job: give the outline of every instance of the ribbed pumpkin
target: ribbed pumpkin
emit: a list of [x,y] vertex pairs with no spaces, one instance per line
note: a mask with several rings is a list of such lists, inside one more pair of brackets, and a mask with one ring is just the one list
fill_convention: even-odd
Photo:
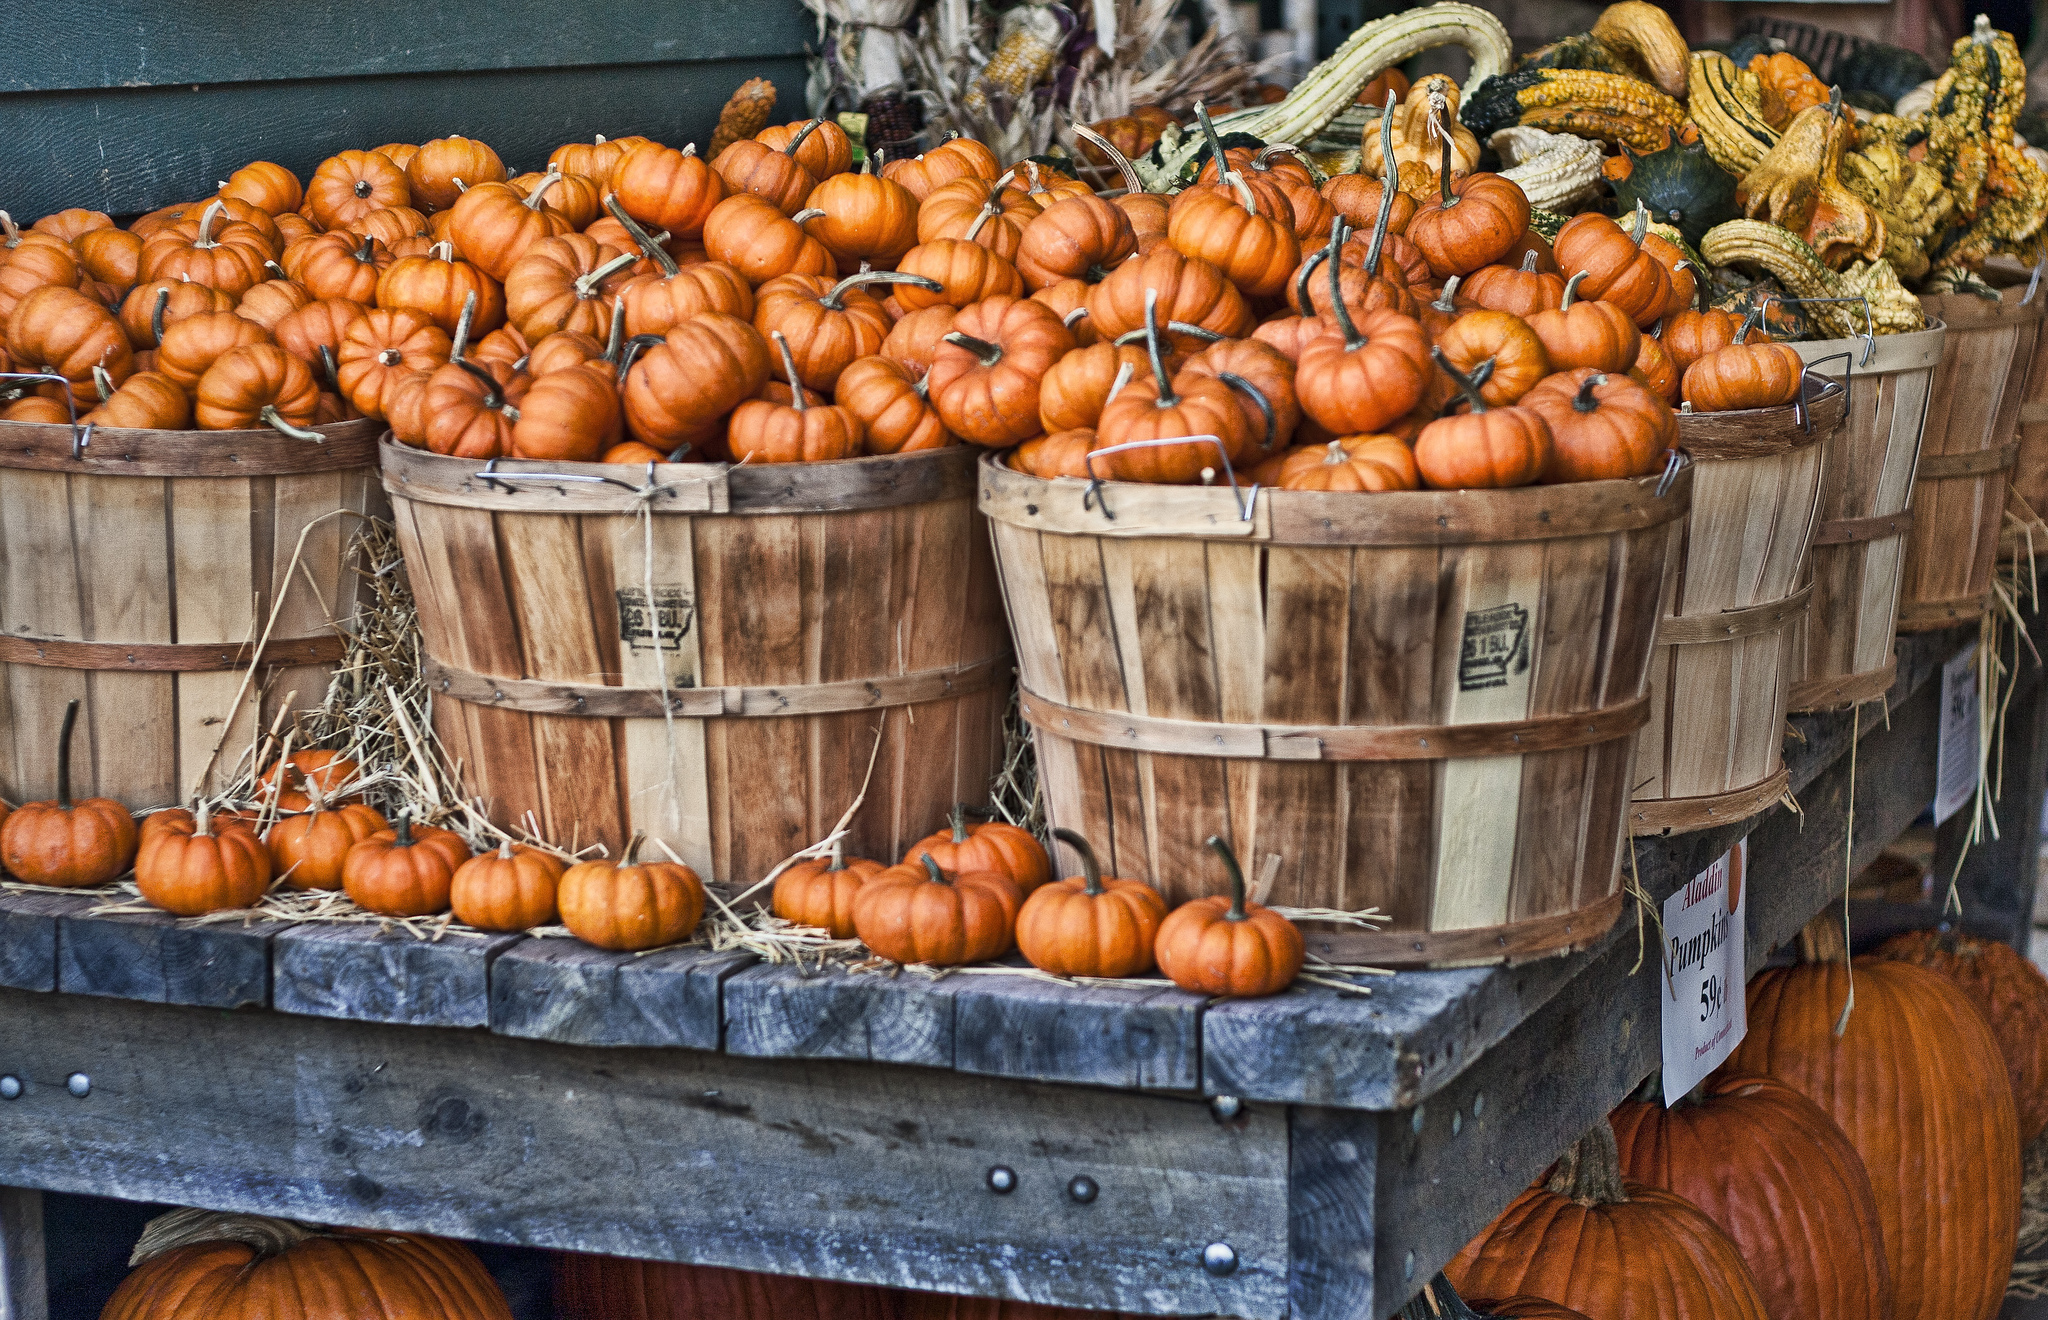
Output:
[[268,888],[273,875],[271,855],[249,824],[235,817],[214,814],[209,804],[202,803],[196,814],[180,808],[154,814],[141,838],[135,862],[135,883],[142,896],[153,905],[180,917],[195,917],[211,912],[253,906]]
[[1760,972],[1747,989],[1748,1034],[1727,1065],[1731,1071],[1771,1075],[1805,1094],[1833,1117],[1863,1158],[1875,1195],[1894,1284],[1896,1320],[1988,1320],[1998,1312],[2015,1248],[2020,1190],[2020,1144],[2011,1088],[1995,1037],[1965,993],[1944,976],[1904,961],[1858,958],[1854,971],[1855,1005],[1842,1022],[1850,988],[1850,969],[1839,916],[1824,913],[1801,932],[1799,965]]
[[701,880],[691,868],[674,862],[640,862],[635,859],[645,835],[635,834],[618,861],[596,860],[579,863],[565,871],[556,895],[563,923],[584,942],[615,951],[631,952],[675,943],[687,938],[702,918],[706,896]]
[[877,354],[855,359],[840,375],[834,387],[833,401],[859,418],[865,429],[867,453],[892,454],[944,447],[954,441],[923,392],[923,384],[909,368],[891,358]]
[[179,1209],[149,1222],[132,1258],[136,1265],[104,1308],[99,1320],[337,1320],[341,1317],[403,1317],[407,1320],[512,1320],[501,1291],[473,1254],[459,1243],[388,1231],[321,1230],[279,1219]]
[[1017,918],[1016,937],[1020,951],[1035,966],[1057,976],[1130,977],[1150,969],[1154,964],[1153,943],[1167,910],[1163,897],[1143,881],[1104,877],[1093,849],[1081,835],[1066,829],[1054,829],[1054,836],[1074,850],[1082,865],[1082,875],[1040,886],[1026,901]]
[[565,1253],[555,1257],[556,1305],[562,1320],[792,1320],[897,1320],[897,1294],[878,1287],[754,1273],[724,1268]]
[[458,867],[451,880],[450,904],[457,918],[476,929],[511,932],[551,923],[557,916],[556,890],[567,866],[559,857],[537,848],[513,845],[508,838],[497,849],[475,855]]
[[800,926],[828,930],[834,939],[852,938],[855,933],[852,916],[854,900],[865,881],[885,869],[883,863],[863,858],[845,858],[842,843],[835,842],[829,858],[811,858],[793,865],[778,876],[772,891],[772,910],[776,916]]
[[929,852],[917,852],[913,859],[878,872],[863,884],[853,903],[855,933],[878,955],[902,963],[954,966],[984,961],[1004,954],[1013,946],[1015,922],[1024,897],[1008,876],[991,871],[946,868]]
[[57,743],[56,797],[52,800],[22,804],[0,821],[0,863],[13,877],[31,884],[67,888],[99,885],[115,879],[128,869],[137,852],[138,832],[133,818],[123,804],[108,798],[73,799],[71,795],[71,745],[80,703],[75,697],[67,703]]
[[1545,1181],[1522,1193],[1445,1268],[1458,1290],[1472,1296],[1534,1295],[1600,1317],[1653,1317],[1657,1320],[1771,1320],[1737,1245],[1705,1213],[1677,1194],[1623,1181],[1614,1134],[1604,1119],[1563,1156]]
[[342,887],[343,867],[350,847],[390,827],[388,822],[376,809],[361,803],[328,804],[323,798],[316,775],[305,778],[312,801],[307,811],[282,817],[264,840],[270,852],[275,873],[296,890],[334,890]]
[[969,824],[970,808],[961,803],[952,810],[947,827],[925,837],[906,851],[904,862],[914,862],[922,853],[930,853],[947,871],[991,871],[1010,878],[1026,896],[1051,880],[1051,860],[1037,838],[1024,829],[996,819]]
[[1978,1008],[1998,1041],[2014,1094],[2022,1146],[2030,1144],[2048,1128],[2048,980],[2028,958],[2003,941],[1977,938],[1952,931],[1928,930],[1897,935],[1874,951],[1875,958],[1912,963],[1940,974],[1958,986]]
[[1774,1320],[1840,1316],[1884,1320],[1892,1314],[1892,1282],[1885,1256],[1876,1202],[1861,1157],[1828,1114],[1796,1090],[1774,1079],[1720,1072],[1668,1109],[1661,1098],[1623,1103],[1610,1116],[1626,1178],[1684,1196],[1723,1228],[1739,1247]]

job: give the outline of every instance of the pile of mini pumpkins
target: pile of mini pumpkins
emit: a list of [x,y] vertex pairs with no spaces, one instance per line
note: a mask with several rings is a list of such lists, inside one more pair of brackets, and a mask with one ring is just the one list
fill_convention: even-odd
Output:
[[[256,781],[256,810],[218,809],[207,802],[134,816],[116,800],[71,798],[70,748],[80,702],[68,703],[59,737],[56,799],[0,810],[0,864],[19,881],[62,888],[103,885],[129,873],[146,901],[181,918],[253,906],[279,881],[299,891],[341,890],[365,912],[404,919],[448,913],[479,930],[515,932],[560,922],[586,943],[613,951],[641,951],[687,940],[705,915],[706,891],[698,873],[680,861],[637,861],[645,836],[635,835],[620,858],[569,862],[554,851],[507,841],[478,854],[460,834],[400,815],[395,823],[350,791],[361,768],[334,750],[286,751]],[[914,845],[897,866],[833,855],[792,865],[775,879],[773,913],[797,925],[863,941],[874,953],[897,962],[949,966],[987,961],[1019,948],[1032,965],[1056,975],[1113,978],[1160,970],[1184,989],[1220,996],[1252,997],[1278,993],[1292,983],[1304,962],[1304,940],[1287,918],[1248,899],[1239,863],[1219,838],[1208,841],[1224,862],[1231,895],[1194,899],[1169,913],[1161,894],[1144,882],[1104,876],[1092,848],[1078,833],[1055,830],[1081,860],[1082,876],[1054,882],[1048,853],[1028,831],[1000,822],[969,823],[963,806],[946,827]]]
[[1529,225],[1529,202],[1511,179],[1444,169],[1440,196],[1425,206],[1360,174],[1316,184],[1287,148],[1233,149],[1170,198],[1131,186],[1109,198],[1039,159],[1004,167],[981,143],[957,138],[917,158],[853,167],[853,145],[836,123],[814,120],[769,128],[707,160],[640,137],[560,146],[543,172],[510,178],[495,151],[466,137],[338,153],[306,183],[264,161],[235,172],[216,197],[147,215],[123,231],[101,214],[69,210],[10,236],[0,267],[0,320],[11,365],[64,378],[0,417],[54,423],[80,407],[98,426],[304,429],[359,416],[386,420],[397,440],[456,457],[571,461],[825,461],[966,443],[1014,451],[1012,465],[1031,474],[1174,483],[1230,477],[1321,491],[1497,486],[1643,475],[1676,442],[1672,403],[1704,411],[1781,404],[1796,394],[1799,360],[1726,312],[1702,310],[1681,248],[1593,213],[1574,218],[1551,244]]

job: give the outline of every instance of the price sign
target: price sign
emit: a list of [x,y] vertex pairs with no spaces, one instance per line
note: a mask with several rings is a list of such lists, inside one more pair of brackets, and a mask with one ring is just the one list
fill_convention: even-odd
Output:
[[1934,808],[1935,823],[1941,824],[1969,801],[1977,786],[1979,765],[1980,712],[1976,669],[1977,643],[1972,643],[1943,666],[1940,719],[1938,733],[1937,786]]
[[1664,903],[1663,924],[1662,1086],[1667,1105],[1673,1104],[1730,1055],[1746,1033],[1744,948],[1746,840],[1738,843]]

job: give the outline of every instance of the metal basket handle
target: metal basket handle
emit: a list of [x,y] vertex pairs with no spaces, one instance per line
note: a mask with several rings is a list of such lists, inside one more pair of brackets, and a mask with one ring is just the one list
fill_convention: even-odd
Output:
[[1094,461],[1099,456],[1131,450],[1204,442],[1214,445],[1222,463],[1226,483],[1233,492],[1239,511],[1239,521],[1251,522],[1260,487],[1255,483],[1245,494],[1239,494],[1227,449],[1217,435],[1195,435],[1126,442],[1089,451],[1084,460],[1089,472],[1089,485],[1083,499],[1083,509],[1098,508],[1106,520],[1114,521],[1116,515],[1108,509],[1104,495],[1105,479],[1095,471]]
[[76,401],[72,393],[72,382],[66,377],[53,373],[0,373],[0,381],[34,381],[58,384],[63,387],[63,397],[69,417],[73,436],[70,456],[74,462],[81,460],[89,443],[95,424],[88,422],[81,427],[76,409]]

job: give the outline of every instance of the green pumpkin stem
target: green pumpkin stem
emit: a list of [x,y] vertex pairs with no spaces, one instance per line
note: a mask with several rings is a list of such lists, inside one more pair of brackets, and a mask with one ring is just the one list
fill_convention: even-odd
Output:
[[966,823],[968,804],[964,803],[957,803],[950,813],[949,820],[951,832],[951,842],[955,845],[965,844],[970,836]]
[[164,319],[170,295],[169,287],[163,287],[158,290],[151,315],[150,322],[153,340],[160,346],[164,331]]
[[845,870],[844,857],[844,842],[843,837],[834,840],[830,851],[829,870],[833,872],[839,872]]
[[1455,292],[1463,276],[1454,274],[1446,278],[1438,298],[1428,305],[1447,316],[1454,316],[1458,313],[1455,301]]
[[993,367],[1002,360],[1003,353],[1000,345],[954,330],[943,336],[943,341],[963,348],[976,355],[982,366]]
[[1532,248],[1525,253],[1520,270],[1524,273],[1536,273],[1540,254]]
[[1147,353],[1158,384],[1158,394],[1155,406],[1161,409],[1177,406],[1180,400],[1173,392],[1170,379],[1165,369],[1159,338],[1156,308],[1158,290],[1147,287],[1144,310]]
[[1218,854],[1224,864],[1231,891],[1231,904],[1225,914],[1225,919],[1234,922],[1241,922],[1248,919],[1246,884],[1239,864],[1233,853],[1220,837],[1211,835],[1206,841],[1207,845]]
[[1055,828],[1052,832],[1055,839],[1066,844],[1076,852],[1081,862],[1084,881],[1084,892],[1091,897],[1100,896],[1104,891],[1099,861],[1091,846],[1085,838],[1076,832],[1062,828]]
[[797,151],[809,136],[823,124],[822,118],[814,118],[803,125],[784,150],[785,156],[793,159]]
[[919,859],[923,864],[927,871],[930,881],[937,884],[950,886],[952,883],[930,852],[926,851],[919,854]]
[[514,854],[512,843],[509,836],[502,839],[496,857],[501,861],[513,859]]
[[458,357],[450,360],[457,366],[480,382],[485,390],[484,407],[496,411],[506,411],[503,393],[497,381],[488,369],[470,360]]
[[1260,446],[1262,451],[1270,451],[1276,438],[1277,418],[1271,402],[1264,391],[1250,381],[1234,373],[1218,373],[1218,379],[1227,386],[1249,398],[1264,418],[1264,431]]
[[1596,411],[1600,405],[1594,394],[1597,388],[1606,384],[1608,377],[1604,374],[1596,373],[1584,381],[1573,401],[1574,410],[1581,413],[1590,413]]
[[1732,342],[1736,345],[1746,344],[1749,335],[1760,327],[1767,311],[1768,302],[1760,301],[1746,313],[1735,334]]
[[1208,142],[1212,161],[1217,172],[1217,181],[1228,185],[1230,176],[1236,172],[1231,170],[1219,136],[1203,102],[1196,101],[1194,108],[1200,126]]
[[1310,278],[1323,262],[1334,260],[1342,242],[1349,236],[1343,218],[1340,214],[1333,219],[1331,243],[1309,255],[1296,275],[1294,291],[1295,302],[1302,316],[1310,316],[1315,314],[1308,290]]
[[623,344],[626,311],[625,298],[622,296],[615,299],[612,311],[610,329],[605,349],[602,357],[606,362],[616,364]]
[[647,836],[645,831],[636,831],[631,837],[618,864],[616,869],[624,869],[633,866],[639,849],[644,842]]
[[606,196],[605,206],[626,231],[645,256],[656,263],[664,278],[672,278],[679,273],[680,268],[671,255],[626,212],[616,195]]
[[1431,355],[1439,368],[1451,379],[1461,395],[1468,401],[1474,414],[1483,414],[1489,409],[1481,393],[1481,386],[1490,379],[1494,369],[1494,359],[1490,357],[1482,361],[1470,375],[1459,372],[1450,362],[1440,347],[1432,347]]
[[942,292],[944,287],[940,282],[913,273],[896,271],[868,270],[858,272],[841,280],[819,300],[820,305],[834,311],[844,311],[843,295],[848,289],[871,283],[881,283],[913,285],[929,292]]
[[410,848],[415,842],[412,832],[412,814],[409,809],[399,812],[395,825],[395,846]]
[[1333,241],[1327,258],[1328,274],[1332,304],[1331,313],[1344,337],[1346,350],[1354,351],[1367,343],[1358,330],[1342,295],[1340,254],[1343,222],[1341,215],[1333,224]]
[[1590,272],[1581,270],[1567,280],[1561,299],[1559,311],[1569,309],[1577,298],[1577,290],[1580,283]]
[[71,751],[73,734],[81,701],[73,697],[67,704],[61,723],[57,760],[57,802],[60,810],[69,811],[73,806],[71,791]]
[[1088,126],[1077,123],[1073,125],[1074,132],[1106,155],[1121,174],[1125,185],[1126,195],[1143,194],[1146,190],[1132,163],[1114,144]]

